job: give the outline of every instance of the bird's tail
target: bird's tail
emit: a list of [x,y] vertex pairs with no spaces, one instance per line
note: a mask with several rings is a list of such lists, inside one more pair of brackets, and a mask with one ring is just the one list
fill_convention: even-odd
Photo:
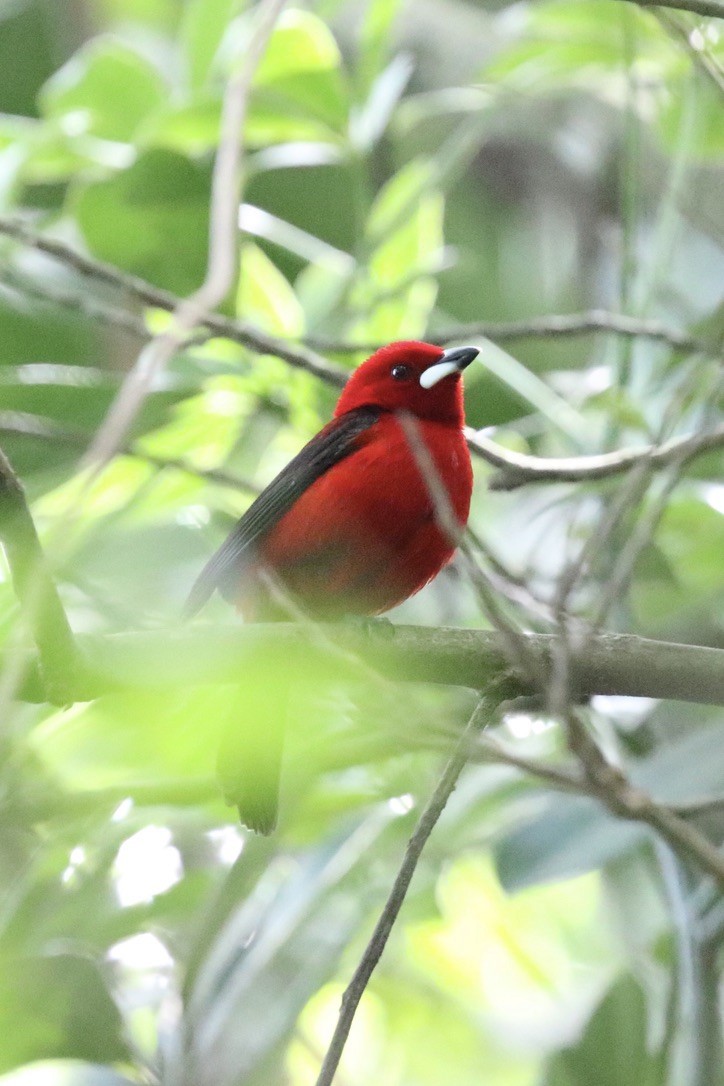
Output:
[[254,689],[239,689],[234,697],[221,741],[218,757],[218,773],[227,802],[237,807],[241,822],[257,833],[268,835],[276,828],[282,760],[289,691],[288,684],[277,679],[275,684],[256,684]]

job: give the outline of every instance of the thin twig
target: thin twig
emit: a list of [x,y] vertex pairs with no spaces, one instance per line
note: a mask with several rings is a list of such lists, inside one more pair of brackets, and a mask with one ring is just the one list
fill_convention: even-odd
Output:
[[30,298],[44,306],[61,308],[118,329],[135,339],[148,340],[152,334],[141,316],[126,310],[122,310],[105,304],[86,292],[63,290],[55,286],[51,287],[40,281],[35,281],[6,264],[0,270],[0,281],[17,294]]
[[170,328],[152,340],[141,352],[99,428],[84,459],[88,465],[102,466],[110,460],[128,432],[154,380],[198,325],[203,324],[206,315],[221,303],[231,287],[237,262],[237,222],[242,182],[241,166],[243,155],[245,118],[252,81],[276,22],[286,0],[260,0],[255,12],[258,21],[241,63],[229,79],[222,104],[221,135],[212,178],[209,249],[207,272],[201,287],[175,308]]
[[724,424],[706,434],[677,437],[658,445],[650,445],[583,457],[561,458],[542,458],[514,452],[470,429],[466,431],[469,448],[475,453],[500,470],[489,482],[490,489],[509,490],[532,483],[555,482],[582,482],[598,480],[625,472],[638,463],[646,461],[651,468],[657,469],[680,461],[684,464],[701,455],[724,447]]
[[469,761],[491,761],[514,768],[527,775],[537,778],[557,790],[578,795],[593,796],[593,792],[585,777],[571,769],[563,768],[538,760],[519,755],[502,745],[492,737],[481,735],[470,751]]
[[571,745],[599,799],[616,816],[647,824],[675,849],[677,854],[685,856],[714,878],[720,887],[724,887],[724,854],[698,830],[670,808],[657,804],[648,793],[632,784],[622,771],[608,761],[576,713],[570,710],[566,719]]
[[[532,483],[593,481],[623,472],[640,459],[649,457],[657,467],[684,452],[686,461],[724,446],[724,426],[704,436],[692,435],[676,438],[657,448],[650,446],[585,457],[567,458],[541,458],[513,452],[469,428],[466,432],[471,452],[501,470],[489,482],[490,489],[507,490]],[[61,242],[39,235],[19,221],[0,217],[0,232],[61,261],[81,274],[119,288],[142,304],[171,312],[182,302],[178,297],[111,266],[87,257]],[[215,313],[206,315],[202,323],[209,334],[228,339],[257,352],[276,356],[336,387],[344,385],[348,373],[304,346],[269,335],[242,322]],[[533,321],[486,327],[489,338],[504,338],[508,336],[570,334],[576,327],[586,331],[585,320],[593,315],[581,314],[581,324],[577,326],[573,316],[551,316]],[[49,302],[82,309],[135,335],[150,335],[142,320],[101,305],[93,309],[89,302],[80,303],[69,294],[47,295]],[[632,318],[620,318],[627,326],[606,328],[623,334],[659,336],[678,346],[684,346],[681,333],[654,329],[652,321],[636,330]],[[17,289],[28,288],[17,278],[12,285]],[[598,314],[604,328],[604,317],[619,319],[612,314]],[[36,287],[27,291],[32,296],[42,292]],[[465,338],[462,330],[450,339]],[[340,352],[346,345],[334,345]]]
[[[60,241],[41,235],[20,220],[0,216],[0,233],[59,261],[85,278],[114,287],[139,304],[172,313],[183,303],[178,296],[141,278],[122,271],[114,266],[89,257]],[[305,346],[269,334],[244,322],[215,313],[207,313],[199,324],[212,336],[228,339],[260,354],[274,355],[294,367],[305,371],[335,387],[343,386],[348,375],[347,371],[330,363],[320,355]]]
[[77,660],[76,643],[63,606],[47,567],[33,519],[26,501],[23,489],[6,456],[0,450],[0,540],[4,548],[17,597],[37,647],[41,673],[46,684],[48,700],[61,703],[69,700],[67,692],[73,689]]
[[[576,313],[543,315],[515,321],[473,321],[430,332],[432,341],[441,345],[482,337],[498,342],[530,338],[555,338],[576,337],[598,332],[609,333],[627,338],[646,338],[661,341],[678,350],[687,351],[703,351],[707,349],[704,341],[660,321],[652,319],[643,319],[599,309],[595,309]],[[383,344],[378,342],[360,343],[341,342],[308,336],[305,342],[316,349],[333,353],[348,353],[371,352]]]
[[475,590],[484,612],[503,638],[510,666],[517,669],[530,683],[540,685],[542,678],[541,664],[514,621],[507,616],[501,607],[496,593],[489,584],[484,573],[468,549],[462,536],[463,529],[456,517],[451,500],[431,452],[426,443],[416,419],[407,412],[398,412],[397,417],[429,494],[438,528],[447,538],[452,547],[457,547],[466,572]]
[[[431,339],[442,344],[471,337],[481,336],[500,342],[517,339],[577,336],[599,331],[629,337],[651,338],[665,342],[677,350],[707,351],[706,343],[687,333],[655,320],[644,320],[601,310],[592,310],[579,313],[545,315],[524,320],[507,322],[472,322],[430,333]],[[139,303],[171,312],[177,308],[181,300],[177,296],[142,279],[124,272],[113,266],[80,253],[63,242],[41,235],[19,220],[0,215],[0,232],[61,262],[83,276],[119,289]],[[345,371],[328,363],[316,352],[347,353],[371,352],[382,344],[377,342],[365,344],[338,342],[306,337],[303,346],[268,335],[245,323],[217,314],[208,314],[200,323],[212,333],[265,353],[275,354],[297,367],[305,369],[338,386],[346,377]],[[63,303],[76,308],[77,302],[65,298]]]
[[406,847],[405,854],[389,895],[367,947],[343,996],[338,1020],[315,1086],[330,1086],[334,1079],[358,1006],[373,972],[380,959],[404,901],[422,852],[449,799],[466,764],[471,737],[487,723],[491,710],[490,702],[484,698],[478,703],[433,793],[420,816]]

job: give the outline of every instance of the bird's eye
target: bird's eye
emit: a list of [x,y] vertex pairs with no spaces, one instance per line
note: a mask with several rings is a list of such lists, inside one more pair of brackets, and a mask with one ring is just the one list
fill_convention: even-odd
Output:
[[404,381],[409,379],[411,371],[409,367],[403,364],[397,364],[391,368],[391,376],[398,381]]

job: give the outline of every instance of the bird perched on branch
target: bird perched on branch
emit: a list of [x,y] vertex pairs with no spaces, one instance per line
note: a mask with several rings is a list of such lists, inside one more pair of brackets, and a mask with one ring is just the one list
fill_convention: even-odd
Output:
[[[405,341],[382,347],[356,369],[341,392],[332,420],[304,447],[255,500],[199,575],[186,604],[186,614],[194,614],[216,590],[240,609],[247,619],[264,621],[289,616],[264,574],[266,570],[310,616],[324,620],[349,615],[376,616],[409,598],[431,580],[452,557],[456,544],[450,518],[462,529],[467,522],[472,490],[472,467],[463,431],[464,419],[461,373],[479,353],[476,347],[444,349],[423,342]],[[275,826],[282,737],[280,726],[277,737],[263,736],[245,774],[222,742],[220,772],[229,801],[238,806],[242,822],[263,833]]]

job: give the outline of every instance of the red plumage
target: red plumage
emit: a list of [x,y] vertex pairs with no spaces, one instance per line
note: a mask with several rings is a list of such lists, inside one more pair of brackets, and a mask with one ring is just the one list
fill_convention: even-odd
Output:
[[[463,431],[464,420],[461,372],[478,353],[474,347],[445,350],[429,344],[407,340],[379,349],[353,373],[340,396],[334,417],[258,497],[202,572],[191,593],[187,610],[194,613],[217,588],[249,617],[280,617],[279,605],[271,599],[259,571],[269,569],[313,617],[378,614],[405,600],[427,584],[453,556],[455,544],[441,527],[416,443],[424,443],[461,528],[467,521],[472,489],[472,469]],[[415,441],[406,431],[399,417],[403,411],[415,421]],[[242,818],[267,826],[254,810],[250,816],[242,810]]]

